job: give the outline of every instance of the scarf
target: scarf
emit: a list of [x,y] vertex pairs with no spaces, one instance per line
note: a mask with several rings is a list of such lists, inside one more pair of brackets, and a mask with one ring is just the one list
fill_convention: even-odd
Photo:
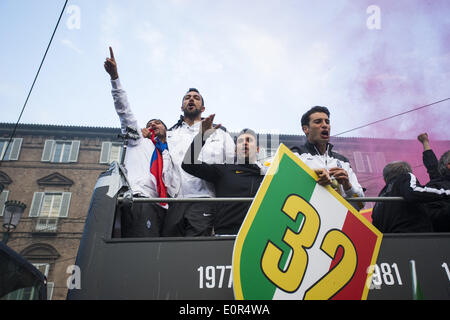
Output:
[[[162,177],[163,168],[163,164],[162,151],[167,148],[167,144],[162,143],[159,139],[155,137],[155,132],[152,130],[150,130],[151,136],[149,137],[155,146],[155,149],[152,156],[150,164],[150,170],[151,174],[155,177],[157,184],[157,191],[160,198],[167,198],[167,190]],[[167,206],[167,203],[159,203],[163,206]]]

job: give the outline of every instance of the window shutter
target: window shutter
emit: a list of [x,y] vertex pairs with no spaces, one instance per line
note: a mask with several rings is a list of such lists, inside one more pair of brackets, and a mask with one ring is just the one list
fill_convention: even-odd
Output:
[[102,142],[102,146],[100,158],[100,163],[105,164],[109,164],[110,152],[112,144],[111,142]]
[[17,138],[14,139],[13,138],[9,144],[9,139],[1,139],[4,144],[4,148],[7,148],[3,151],[5,152],[0,152],[0,156],[1,156],[0,160],[5,161],[15,160],[11,158],[12,152],[12,151],[14,147],[16,139],[19,139]]
[[1,156],[0,160],[5,161],[9,161],[11,152],[12,146],[14,142],[14,138],[8,146],[9,139],[3,141],[4,143],[4,148],[6,148],[4,152],[0,152],[0,156]]
[[69,192],[63,192],[60,210],[59,212],[59,216],[60,218],[64,218],[68,217],[70,203],[71,197],[71,193]]
[[122,155],[123,157],[124,149],[122,145],[121,147],[118,161],[119,163],[120,164],[122,160]]
[[20,152],[23,139],[24,138],[17,138],[13,139],[11,151],[9,155],[9,159],[7,160],[18,160]]
[[377,152],[375,156],[376,166],[376,172],[380,172],[382,173],[384,168],[386,164],[386,161],[385,156],[383,152]]
[[47,282],[47,300],[52,300],[52,298],[54,287],[54,282]]
[[41,160],[43,162],[49,162],[51,159],[51,157],[55,142],[54,140],[46,140],[45,143],[43,152]]
[[3,216],[4,210],[4,205],[7,200],[9,192],[10,191],[4,191],[0,193],[0,216]]
[[44,192],[35,192],[33,198],[32,203],[30,209],[29,217],[39,217],[40,213],[41,205],[44,195]]
[[70,151],[69,162],[77,162],[78,158],[78,156],[80,145],[80,141],[76,140],[75,139],[72,143],[71,149]]

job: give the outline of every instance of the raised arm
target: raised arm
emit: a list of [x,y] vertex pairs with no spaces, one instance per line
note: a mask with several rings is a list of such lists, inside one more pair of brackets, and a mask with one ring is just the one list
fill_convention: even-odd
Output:
[[427,170],[430,180],[433,179],[438,178],[440,175],[438,168],[439,164],[438,165],[438,160],[436,156],[430,146],[429,139],[427,133],[421,133],[417,138],[422,144],[424,149],[422,158],[425,166]]

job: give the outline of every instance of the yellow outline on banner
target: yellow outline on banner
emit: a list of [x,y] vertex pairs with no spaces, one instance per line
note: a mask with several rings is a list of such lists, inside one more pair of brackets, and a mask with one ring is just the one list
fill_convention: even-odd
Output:
[[[250,228],[270,185],[274,175],[277,171],[282,158],[286,155],[297,164],[313,178],[317,182],[318,178],[317,174],[301,160],[288,148],[283,144],[280,145],[266,174],[247,214],[236,238],[233,250],[233,259],[232,263],[234,271],[234,266],[240,267],[240,256],[245,238]],[[381,245],[383,234],[377,229],[352,206],[337,192],[330,186],[324,187],[371,231],[377,236],[377,240],[375,246],[372,256],[371,265],[375,265]],[[241,284],[240,273],[238,272],[233,272],[233,289],[236,300],[243,300],[242,288]],[[373,271],[368,273],[366,280],[365,285],[361,299],[366,301],[368,294],[369,286],[366,284],[370,283]]]

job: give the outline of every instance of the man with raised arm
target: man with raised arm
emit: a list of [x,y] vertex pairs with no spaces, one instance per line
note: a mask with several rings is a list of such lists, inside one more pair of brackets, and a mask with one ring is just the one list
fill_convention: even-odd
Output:
[[[417,137],[423,147],[423,162],[429,175],[430,181],[424,186],[438,189],[442,188],[446,189],[450,189],[450,150],[447,151],[440,157],[439,162],[436,156],[430,145],[429,137],[427,133],[422,133]],[[433,230],[436,232],[450,232],[450,199],[443,199],[441,200],[425,203],[426,211],[428,215],[429,215],[433,225]]]
[[[137,131],[139,137],[135,140],[130,140],[124,162],[127,170],[127,175],[134,197],[157,198],[167,198],[167,194],[174,196],[178,191],[180,182],[178,172],[174,168],[170,155],[167,149],[165,124],[160,119],[153,119],[147,122],[146,128],[148,137],[143,136],[137,120],[130,107],[126,93],[120,82],[116,62],[112,48],[110,47],[110,57],[105,60],[104,65],[106,72],[110,75],[115,108],[120,120],[122,133],[125,133],[128,127]],[[122,206],[121,227],[122,237],[159,237],[167,209],[167,205],[154,203],[133,203],[133,210]]]

